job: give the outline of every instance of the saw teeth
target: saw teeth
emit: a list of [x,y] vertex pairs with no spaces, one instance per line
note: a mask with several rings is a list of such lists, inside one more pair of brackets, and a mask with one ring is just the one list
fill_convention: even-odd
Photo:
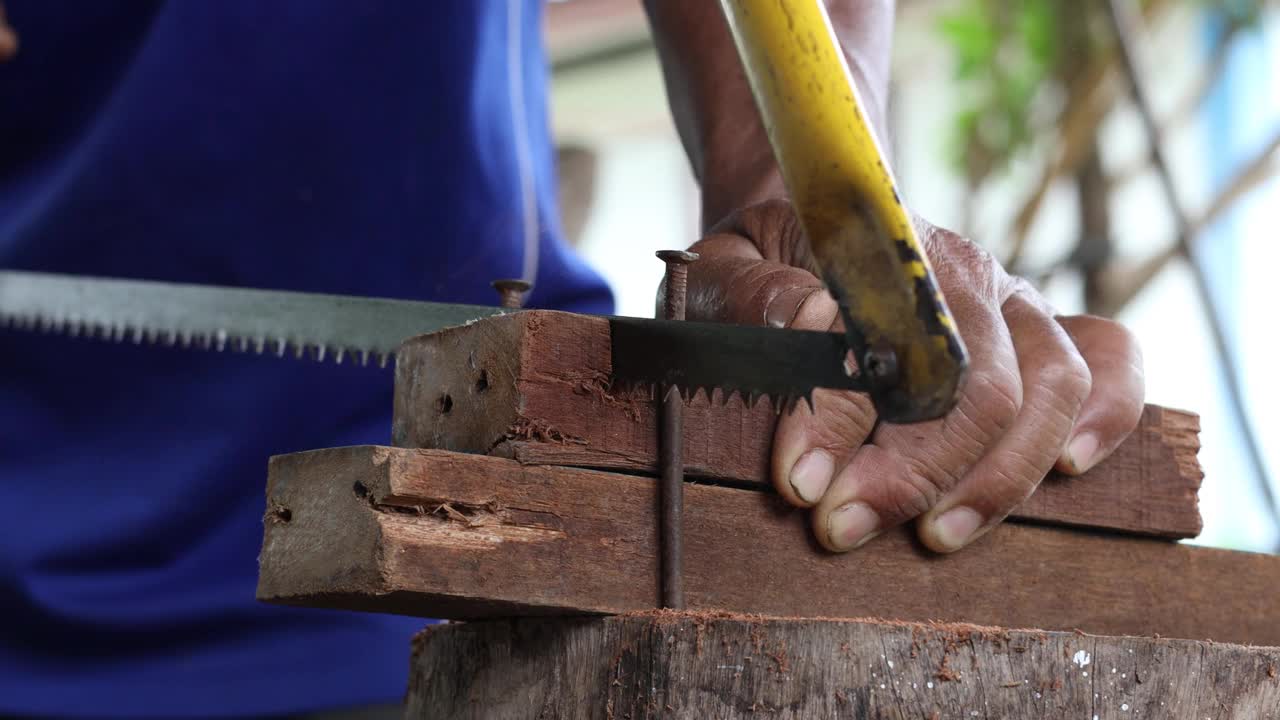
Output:
[[714,386],[708,385],[702,385],[695,388],[694,397],[697,397],[698,392],[702,393],[708,405],[712,405],[712,397],[715,390]]
[[816,413],[815,412],[813,393],[812,390],[806,392],[801,396],[808,408],[811,415]]

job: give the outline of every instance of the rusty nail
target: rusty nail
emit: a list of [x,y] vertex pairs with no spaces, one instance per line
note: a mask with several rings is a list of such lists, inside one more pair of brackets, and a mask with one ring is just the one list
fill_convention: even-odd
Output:
[[500,307],[516,309],[523,307],[524,296],[532,287],[530,283],[519,279],[501,279],[493,281],[491,285],[500,294]]
[[666,264],[666,271],[664,281],[664,319],[673,320],[685,320],[688,265],[699,258],[698,254],[693,252],[677,250],[664,250],[656,252],[656,256]]
[[[667,608],[681,610],[685,608],[682,577],[683,557],[683,399],[674,385],[663,388],[662,419],[660,437],[660,462],[662,476],[660,490],[660,522],[662,581],[662,605]],[[668,250],[655,253],[665,264],[663,316],[668,320],[685,320],[688,264],[697,259],[699,255],[687,251]]]

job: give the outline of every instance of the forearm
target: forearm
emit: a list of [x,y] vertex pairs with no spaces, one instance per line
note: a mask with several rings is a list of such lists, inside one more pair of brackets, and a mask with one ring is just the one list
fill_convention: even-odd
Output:
[[[735,209],[770,198],[786,196],[784,187],[719,2],[712,0],[644,0],[662,63],[673,116],[694,172],[701,185],[704,227],[715,223]],[[894,0],[827,0],[828,11],[862,98],[865,110],[884,142]]]

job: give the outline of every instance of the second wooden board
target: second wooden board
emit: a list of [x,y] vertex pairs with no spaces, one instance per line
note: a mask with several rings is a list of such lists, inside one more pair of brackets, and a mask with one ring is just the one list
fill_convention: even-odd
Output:
[[[271,465],[258,597],[272,602],[466,619],[536,614],[620,613],[658,605],[657,483],[649,478],[569,468],[528,466],[506,459],[441,451],[362,446],[279,456]],[[811,617],[877,617],[910,620],[944,620],[1122,635],[1156,635],[1280,646],[1280,558],[1181,545],[1158,540],[1036,526],[1002,525],[959,553],[940,557],[919,546],[910,527],[890,531],[856,551],[840,555],[820,550],[812,540],[806,512],[789,509],[769,494],[722,487],[689,485],[685,505],[685,587],[689,608]]]

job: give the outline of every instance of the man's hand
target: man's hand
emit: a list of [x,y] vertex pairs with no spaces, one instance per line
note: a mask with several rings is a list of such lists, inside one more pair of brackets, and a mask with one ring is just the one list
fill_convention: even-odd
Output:
[[[1071,475],[1086,471],[1109,453],[1137,426],[1144,399],[1140,351],[1129,332],[1114,322],[1091,316],[1056,317],[1033,287],[1007,274],[982,248],[954,234],[917,221],[918,230],[971,355],[971,369],[956,408],[939,421],[906,425],[879,423],[865,395],[818,390],[813,414],[802,404],[793,415],[781,417],[774,438],[772,474],[775,487],[791,504],[812,508],[816,539],[835,552],[856,548],[884,530],[918,517],[919,538],[931,549],[946,553],[967,545],[996,524],[1031,493],[1054,464]],[[814,274],[797,218],[788,202],[774,199],[732,214],[692,247],[702,258],[690,267],[688,319],[840,331],[837,305]]]
[[[779,421],[774,440],[772,476],[780,494],[794,504],[813,508],[817,539],[837,552],[855,548],[883,530],[919,517],[920,539],[933,550],[948,552],[964,546],[999,522],[1032,491],[1055,463],[1067,473],[1083,473],[1112,451],[1137,424],[1142,408],[1143,386],[1140,354],[1131,334],[1113,322],[1090,316],[1056,317],[1032,287],[1011,277],[978,245],[918,221],[918,231],[972,360],[957,408],[939,421],[907,425],[880,424],[865,395],[815,391],[815,413],[803,407]],[[718,2],[645,0],[661,57],[674,118],[701,188],[705,238],[692,247],[702,258],[690,267],[688,318],[813,329],[840,329],[837,305],[810,270],[813,266],[797,218],[784,198],[787,194]],[[883,139],[894,0],[825,0],[865,113]]]

